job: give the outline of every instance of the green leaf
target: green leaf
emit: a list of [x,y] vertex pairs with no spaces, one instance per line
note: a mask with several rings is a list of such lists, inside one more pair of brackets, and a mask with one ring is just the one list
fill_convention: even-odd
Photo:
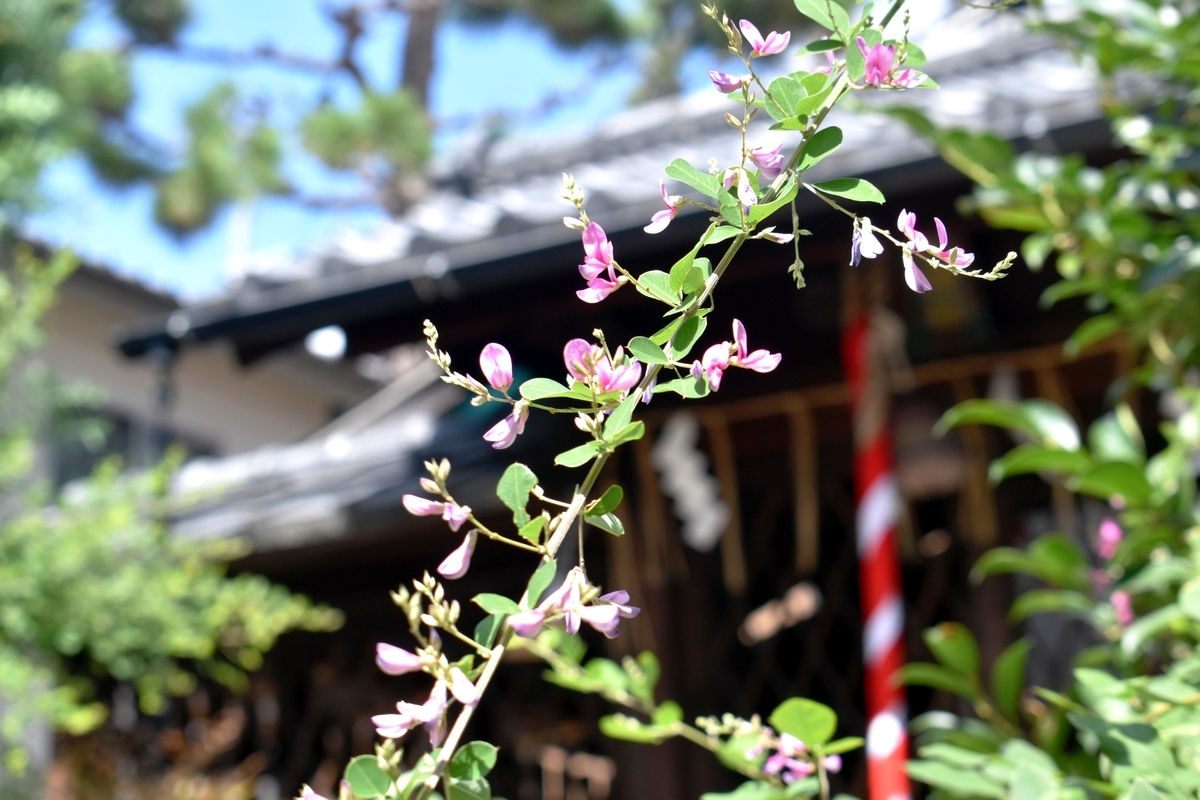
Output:
[[804,46],[797,51],[796,56],[799,56],[823,52],[836,49],[843,47],[842,43],[839,39],[829,38],[827,39],[819,39]]
[[938,665],[921,662],[914,662],[903,665],[898,672],[896,679],[897,683],[905,685],[919,685],[938,689],[969,698],[975,697],[976,693],[966,678],[960,674]]
[[977,679],[979,670],[979,655],[978,646],[974,637],[966,627],[958,623],[946,622],[925,630],[923,639],[935,657],[944,665],[971,679]]
[[854,201],[881,203],[885,201],[884,195],[872,184],[862,179],[854,178],[843,178],[812,184],[815,188],[825,193]]
[[1096,465],[1079,476],[1070,487],[1075,491],[1109,500],[1118,495],[1128,504],[1135,507],[1146,506],[1152,489],[1143,471],[1131,464],[1124,462],[1105,462]]
[[1138,619],[1124,631],[1120,643],[1121,649],[1127,658],[1132,658],[1137,654],[1142,645],[1167,631],[1178,622],[1186,620],[1187,616],[1178,604],[1173,603],[1156,610]]
[[1017,719],[1021,692],[1023,688],[1027,661],[1032,645],[1028,639],[1020,639],[1007,647],[997,658],[993,665],[991,680],[992,693],[999,709],[1011,719]]
[[684,720],[684,714],[683,710],[679,704],[671,700],[667,700],[658,706],[652,717],[652,722],[656,725],[668,727]]
[[864,746],[865,740],[860,737],[845,737],[828,742],[822,748],[822,753],[825,755],[839,754],[855,750]]
[[659,744],[666,738],[672,735],[669,729],[661,728],[657,726],[645,724],[635,718],[622,714],[615,714],[602,717],[599,721],[600,731],[606,736],[616,739],[646,744]]
[[531,521],[526,509],[530,492],[537,484],[538,478],[526,465],[519,463],[513,463],[505,470],[497,486],[496,492],[497,496],[508,508],[514,512],[514,522],[519,528]]
[[991,575],[1019,572],[1035,574],[1037,569],[1032,563],[1027,553],[1019,549],[1007,547],[1000,547],[990,550],[980,557],[972,569],[970,577],[973,583],[978,584]]
[[611,440],[630,425],[633,412],[636,408],[641,396],[637,391],[628,395],[609,416],[604,427],[604,439]]
[[798,185],[794,178],[789,177],[782,187],[779,196],[774,200],[768,203],[752,206],[748,216],[751,223],[759,223],[792,201],[797,193]]
[[493,646],[497,635],[505,620],[506,615],[497,613],[499,614],[490,614],[478,623],[475,629],[473,638],[482,645],[489,648]]
[[752,780],[742,784],[732,792],[709,792],[701,795],[701,800],[786,800],[785,791],[777,788],[766,782]]
[[841,36],[847,35],[851,30],[848,14],[840,5],[832,0],[795,0],[795,5],[798,11],[824,27]]
[[909,67],[919,67],[924,66],[927,61],[926,55],[920,47],[911,41],[908,41],[906,45],[906,53],[903,65]]
[[977,399],[962,402],[947,411],[933,428],[936,435],[942,435],[951,428],[968,424],[992,425],[1022,431],[1036,438],[1045,446],[1071,451],[1079,450],[1081,443],[1078,429],[1072,418],[1060,407],[1043,400],[1029,400],[1021,403]]
[[715,244],[735,237],[743,233],[739,227],[726,226],[718,226],[705,241],[705,245]]
[[561,453],[555,457],[555,464],[571,468],[582,466],[598,456],[601,451],[601,446],[595,442],[589,442]]
[[518,535],[535,545],[540,543],[541,533],[546,524],[549,520],[549,516],[545,512],[519,528]]
[[740,228],[743,224],[741,203],[730,192],[722,190],[719,195],[718,200],[719,207],[722,218],[731,225]]
[[462,779],[462,780],[449,777],[444,780],[447,793],[447,800],[491,800],[492,796],[490,785],[485,778]]
[[799,739],[810,747],[823,744],[831,740],[837,728],[837,715],[831,708],[815,701],[804,698],[789,698],[777,707],[768,719],[777,731],[785,732]]
[[1187,616],[1193,620],[1200,621],[1200,578],[1190,580],[1184,584],[1180,590],[1178,600],[1179,606]]
[[705,172],[701,172],[683,159],[679,158],[674,160],[663,170],[667,176],[683,183],[710,197],[716,197],[722,186],[718,178]]
[[1004,788],[988,779],[978,772],[952,766],[944,763],[931,761],[908,761],[906,767],[909,776],[919,782],[927,784],[957,797],[981,797],[1002,800],[1006,795]]
[[552,584],[557,571],[557,562],[552,559],[541,564],[531,577],[528,583],[526,592],[528,605],[532,608],[537,605],[546,589]]
[[764,105],[769,114],[777,121],[782,121],[797,116],[796,108],[799,102],[808,94],[799,81],[787,76],[781,76],[772,81],[768,87],[769,99],[764,100]]
[[1090,318],[1080,325],[1064,343],[1063,348],[1064,354],[1069,358],[1073,359],[1077,357],[1091,346],[1118,333],[1121,329],[1123,324],[1121,318],[1116,314],[1104,314]]
[[1121,402],[1114,411],[1103,416],[1090,426],[1088,433],[1088,445],[1094,457],[1101,461],[1124,461],[1141,467],[1145,462],[1145,445],[1140,428],[1128,404]]
[[657,270],[651,270],[641,274],[638,278],[637,288],[640,293],[661,301],[674,307],[679,301],[679,294],[672,286],[670,274]]
[[671,291],[677,294],[683,287],[687,276],[692,267],[699,250],[704,241],[699,241],[693,249],[680,258],[672,267],[669,273]]
[[670,339],[683,321],[683,317],[681,316],[673,320],[649,338],[654,343],[661,346],[666,344]]
[[623,498],[623,491],[620,486],[614,484],[607,489],[598,499],[585,508],[585,513],[593,515],[600,515],[615,511]]
[[532,402],[553,397],[573,396],[570,389],[558,382],[547,378],[533,378],[523,383],[518,391],[523,398]]
[[612,447],[616,447],[626,443],[640,439],[644,436],[645,430],[645,423],[641,421],[636,421],[621,429],[611,438],[606,438],[607,443]]
[[802,172],[810,169],[837,149],[843,141],[843,132],[837,126],[829,126],[818,131],[810,138],[802,151],[796,170]]
[[1092,462],[1086,453],[1055,448],[1048,448],[1041,444],[1027,443],[1018,446],[993,462],[989,469],[989,478],[994,484],[1014,475],[1043,472],[1066,473],[1074,473],[1089,466]]
[[1089,615],[1093,609],[1093,603],[1089,597],[1078,592],[1063,590],[1032,590],[1020,596],[1012,605],[1009,616],[1013,621],[1022,620],[1034,614],[1052,612],[1071,612]]
[[671,391],[689,399],[697,399],[709,395],[709,387],[703,379],[699,380],[691,376],[680,379],[676,379],[656,385],[656,391]]
[[365,798],[372,798],[383,797],[392,787],[392,780],[378,765],[378,758],[373,755],[362,755],[354,758],[348,763],[345,772],[345,778],[349,783],[352,791],[356,797]]
[[584,520],[589,524],[615,536],[621,536],[624,532],[623,522],[614,514],[607,513],[602,515],[585,515]]
[[670,361],[660,346],[651,339],[644,337],[636,337],[628,343],[628,349],[633,356],[643,363],[652,364],[669,364]]
[[462,746],[454,755],[449,764],[448,773],[451,777],[460,780],[476,779],[484,777],[494,768],[497,758],[498,749],[489,743],[482,741],[473,741]]
[[1046,582],[1061,588],[1085,592],[1089,591],[1091,586],[1090,568],[1087,557],[1076,542],[1061,534],[1051,533],[1038,538],[1028,547],[1028,555],[1035,570],[1034,574]]
[[705,317],[695,316],[683,322],[670,345],[672,356],[675,360],[682,360],[688,354],[707,328],[707,321]]
[[484,593],[474,596],[472,601],[489,614],[500,614],[509,615],[519,613],[522,608],[514,601],[501,595],[490,593]]
[[681,288],[686,295],[698,294],[705,286],[712,270],[710,259],[699,257],[694,259],[693,263],[684,278]]

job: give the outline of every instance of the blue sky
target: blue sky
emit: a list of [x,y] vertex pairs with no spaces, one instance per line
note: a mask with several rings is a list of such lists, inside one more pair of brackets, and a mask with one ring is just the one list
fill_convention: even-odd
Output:
[[[161,231],[152,221],[153,191],[147,186],[115,191],[95,183],[81,162],[68,160],[52,166],[44,181],[52,206],[29,223],[33,234],[75,248],[81,255],[192,299],[221,289],[229,238],[228,214],[207,229],[181,240]],[[598,50],[563,51],[536,28],[514,21],[498,26],[481,27],[446,24],[440,29],[431,107],[437,118],[461,118],[504,108],[531,108],[552,91],[573,90],[585,84]],[[139,128],[172,147],[182,147],[181,112],[220,80],[232,78],[246,96],[270,96],[273,116],[284,121],[295,118],[325,89],[338,96],[346,87],[266,66],[230,70],[155,53],[138,56],[133,69],[139,99],[132,113]],[[184,36],[189,44],[244,48],[265,43],[320,57],[335,52],[335,30],[323,19],[320,0],[194,0],[194,17]],[[316,245],[346,225],[368,228],[381,217],[374,211],[319,213],[298,208],[285,200],[269,199],[258,204],[253,223],[253,248],[282,247],[297,251]],[[623,106],[638,81],[636,54],[629,54],[628,62],[607,71],[574,102],[525,125],[525,129],[597,122]],[[394,85],[404,24],[399,19],[375,27],[361,49],[362,63],[380,86]],[[289,159],[289,176],[315,190],[329,191],[345,185],[302,156]],[[118,32],[110,20],[99,15],[89,19],[78,34],[85,47],[112,44]],[[690,89],[706,85],[707,58],[693,57],[684,66],[685,81]],[[447,135],[439,137],[440,148],[453,146]]]

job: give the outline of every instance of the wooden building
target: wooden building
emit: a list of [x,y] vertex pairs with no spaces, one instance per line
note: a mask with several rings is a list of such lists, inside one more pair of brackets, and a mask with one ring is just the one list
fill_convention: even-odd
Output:
[[[657,396],[642,414],[650,433],[615,459],[611,477],[626,487],[624,538],[593,532],[587,543],[590,571],[604,586],[626,588],[645,611],[614,641],[589,641],[596,654],[620,655],[653,648],[664,662],[660,696],[678,700],[689,715],[765,713],[788,696],[808,695],[838,710],[842,735],[862,734],[861,662],[849,414],[839,355],[845,308],[849,302],[873,307],[895,350],[893,414],[898,478],[905,500],[901,535],[909,657],[925,658],[919,631],[936,620],[961,619],[980,631],[987,664],[1015,634],[1003,621],[1009,587],[997,579],[971,590],[965,574],[980,552],[1000,542],[1018,543],[1054,524],[1081,532],[1084,512],[1032,479],[994,489],[986,480],[987,463],[1010,443],[994,431],[971,429],[937,440],[929,428],[950,404],[985,395],[1052,398],[1086,423],[1104,411],[1110,383],[1123,366],[1121,350],[1104,345],[1066,362],[1060,344],[1087,314],[1078,304],[1043,313],[1037,299],[1055,277],[1019,266],[996,284],[931,274],[935,290],[920,296],[906,290],[895,253],[855,270],[848,267],[851,223],[812,198],[801,198],[806,288],[786,275],[792,249],[751,241],[722,282],[706,340],[724,336],[734,317],[747,321],[752,345],[783,353],[783,365],[771,374],[732,374],[718,393],[686,407],[671,396]],[[289,796],[302,780],[329,791],[338,766],[375,740],[369,717],[422,690],[426,678],[387,679],[371,663],[374,641],[404,644],[408,635],[386,592],[432,568],[457,543],[441,522],[407,516],[398,500],[416,487],[423,457],[450,457],[456,496],[504,524],[492,492],[502,469],[514,459],[531,465],[549,491],[568,491],[577,473],[550,466],[554,452],[579,437],[569,421],[535,416],[512,449],[494,453],[480,439],[495,410],[471,408],[420,359],[422,319],[433,319],[457,365],[472,366],[485,342],[503,342],[515,357],[519,378],[562,373],[561,345],[600,326],[613,343],[658,328],[652,304],[628,288],[593,307],[577,301],[579,236],[561,225],[560,172],[571,171],[589,193],[588,211],[609,232],[621,264],[635,274],[672,263],[708,223],[704,214],[683,214],[657,237],[640,231],[655,209],[661,167],[680,155],[697,165],[734,154],[738,138],[722,121],[726,100],[713,92],[644,107],[608,121],[585,136],[500,143],[482,158],[440,169],[436,193],[374,237],[349,236],[310,256],[312,276],[299,281],[257,275],[257,288],[124,328],[118,346],[133,359],[158,349],[183,354],[221,341],[246,364],[296,346],[311,331],[336,324],[347,336],[346,358],[393,365],[394,379],[373,398],[301,441],[228,458],[194,460],[179,477],[182,505],[175,524],[181,536],[249,536],[256,551],[241,564],[346,610],[349,624],[337,635],[290,638],[280,645],[250,693],[251,723],[230,758],[263,753],[259,797]],[[688,798],[738,783],[711,756],[681,741],[650,748],[604,740],[593,726],[604,704],[545,684],[535,663],[506,664],[476,717],[473,730],[503,747],[494,790],[514,800]],[[1100,161],[1114,157],[1088,74],[1045,40],[1027,36],[1015,19],[963,9],[929,34],[961,49],[928,66],[943,91],[902,95],[945,124],[988,125],[1030,152],[1081,151]],[[846,142],[812,177],[866,176],[889,198],[870,214],[890,223],[902,208],[945,220],[952,239],[989,265],[1020,242],[955,212],[956,200],[971,188],[921,140],[887,116],[836,112]],[[674,424],[676,447],[697,449],[729,515],[715,537],[689,531],[654,460],[664,427]],[[452,587],[463,601],[482,590],[519,594],[533,562],[484,542],[469,575]],[[850,756],[837,788],[863,793],[862,758]],[[951,701],[924,691],[910,692],[913,714]]]

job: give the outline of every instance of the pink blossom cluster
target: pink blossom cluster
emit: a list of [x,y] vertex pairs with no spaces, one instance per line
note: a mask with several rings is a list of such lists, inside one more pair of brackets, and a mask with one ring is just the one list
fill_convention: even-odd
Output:
[[916,214],[902,210],[898,218],[897,227],[908,240],[901,251],[905,272],[905,280],[910,289],[921,294],[933,289],[928,279],[916,264],[914,254],[920,253],[932,255],[953,266],[968,267],[973,263],[975,256],[957,247],[947,250],[948,239],[945,227],[939,218],[934,218],[939,237],[939,243],[936,247],[931,244],[925,235],[916,229]]
[[[482,349],[479,360],[482,371],[491,386],[506,395],[513,382],[513,372],[511,355],[504,346],[497,343],[489,343]],[[523,433],[528,416],[528,405],[521,400],[514,404],[512,411],[498,422],[483,435],[484,440],[492,444],[494,449],[505,449],[511,446],[519,434]]]
[[[405,494],[402,498],[402,503],[408,512],[417,516],[428,516],[439,515],[449,522],[451,530],[457,532],[468,519],[471,512],[470,506],[460,506],[451,502],[439,502],[411,494]],[[453,551],[442,561],[436,570],[444,577],[450,579],[459,579],[468,571],[478,538],[477,530],[473,529],[466,534],[461,545]]]
[[[602,227],[593,221],[585,227],[582,237],[586,260],[579,267],[580,272],[587,282],[587,288],[576,292],[578,297],[588,303],[599,303],[620,286],[624,279],[616,274],[616,264],[612,245]],[[664,201],[667,196],[663,187]]]
[[[776,739],[773,729],[764,729],[765,741],[749,749],[745,754],[746,758],[751,759],[757,758],[765,752],[771,752],[762,766],[763,773],[773,776],[778,776],[787,785],[815,773],[815,766],[805,744],[797,738],[787,733],[781,733]],[[828,773],[838,773],[842,766],[842,758],[835,754],[823,758],[823,766]]]
[[575,566],[566,576],[561,586],[542,600],[535,608],[517,613],[508,617],[507,624],[519,635],[526,638],[533,638],[548,624],[561,624],[569,634],[576,634],[584,622],[609,638],[615,638],[619,633],[618,626],[621,618],[633,618],[640,612],[639,608],[630,606],[628,593],[620,590],[601,595],[590,605],[583,604],[582,597],[591,587],[581,569]]
[[569,341],[564,347],[563,356],[569,377],[586,385],[599,395],[629,390],[637,385],[642,375],[642,366],[634,358],[625,356],[622,348],[618,347],[611,359],[601,346],[592,344],[583,339],[576,338]]
[[878,87],[910,88],[921,80],[923,76],[911,69],[896,70],[901,66],[895,62],[896,47],[881,43],[869,47],[862,36],[858,36],[854,39],[866,61],[864,79],[866,83]]
[[737,318],[732,323],[733,342],[722,342],[709,347],[700,359],[694,362],[690,373],[698,380],[706,378],[712,391],[719,390],[725,372],[731,367],[738,367],[764,373],[773,371],[781,362],[782,354],[772,353],[765,349],[749,351],[747,345],[747,335],[744,325]]
[[[1123,530],[1117,521],[1110,517],[1102,520],[1097,530],[1097,551],[1101,558],[1109,561],[1116,556],[1123,537]],[[1115,611],[1118,623],[1125,628],[1131,625],[1136,619],[1131,596],[1126,590],[1112,591],[1109,599]],[[1107,570],[1099,569],[1093,571],[1093,585],[1099,592],[1108,587],[1112,579]]]
[[372,716],[372,721],[381,737],[399,739],[416,727],[423,726],[428,731],[432,748],[439,746],[444,738],[446,725],[445,713],[449,705],[448,693],[461,703],[472,707],[478,703],[480,697],[478,689],[459,667],[451,667],[449,684],[444,678],[438,678],[429,696],[424,703],[416,704],[402,701],[397,703],[397,713]]

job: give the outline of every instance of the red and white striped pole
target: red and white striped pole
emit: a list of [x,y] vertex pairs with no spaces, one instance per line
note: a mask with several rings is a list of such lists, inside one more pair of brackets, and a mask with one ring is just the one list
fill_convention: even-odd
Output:
[[867,716],[868,800],[908,800],[912,794],[905,768],[908,751],[905,689],[894,682],[904,662],[904,606],[896,538],[899,497],[892,466],[892,446],[888,419],[890,395],[877,342],[873,342],[869,316],[860,313],[850,324],[843,340],[843,363],[852,401],[855,454],[856,531],[863,624],[863,651]]

